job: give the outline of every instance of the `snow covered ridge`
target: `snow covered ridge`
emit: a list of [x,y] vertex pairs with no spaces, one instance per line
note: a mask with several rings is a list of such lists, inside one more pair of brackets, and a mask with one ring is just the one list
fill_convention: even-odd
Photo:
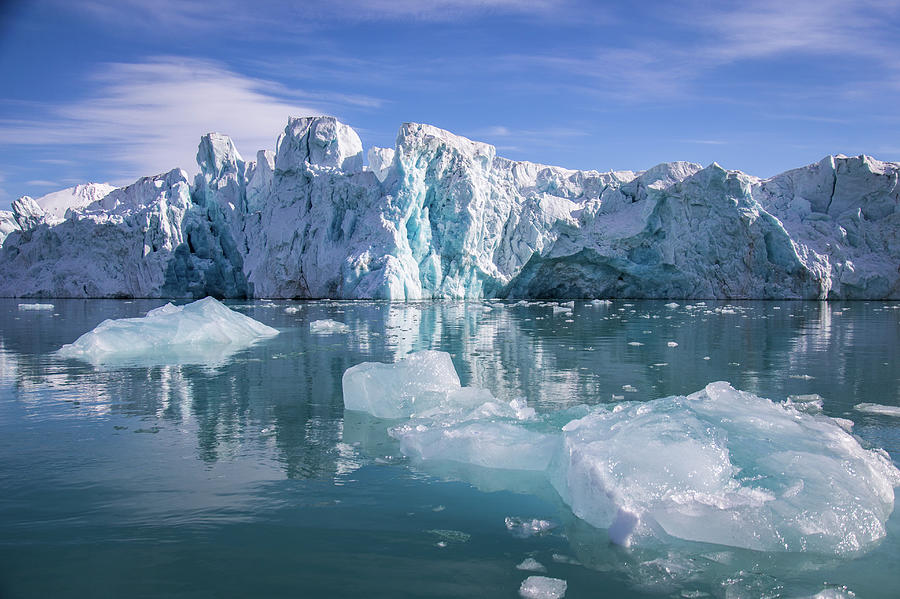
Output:
[[245,161],[228,136],[212,133],[202,137],[197,156],[200,173],[192,180],[181,169],[142,179],[118,190],[91,183],[33,200],[26,196],[14,203],[12,212],[0,212],[0,297],[166,297],[377,298],[404,300],[436,298],[545,297],[900,299],[900,165],[866,157],[829,156],[817,163],[763,180],[713,164],[707,167],[684,162],[663,163],[643,172],[577,171],[496,157],[495,148],[427,125],[407,123],[401,127],[394,148],[370,148],[363,166],[363,145],[354,130],[331,117],[290,118],[273,151],[258,151],[255,161]]
[[887,533],[885,524],[893,510],[900,473],[883,450],[866,448],[835,419],[798,410],[791,402],[777,403],[733,388],[726,382],[717,382],[692,395],[578,408],[538,415],[521,400],[503,402],[484,389],[461,387],[449,354],[433,351],[417,352],[394,364],[361,363],[348,369],[342,377],[345,408],[395,420],[388,430],[402,453],[422,462],[452,462],[545,476],[575,515],[595,527],[608,530],[610,540],[622,545],[670,545],[676,539],[770,552],[792,552],[848,556],[868,550]]

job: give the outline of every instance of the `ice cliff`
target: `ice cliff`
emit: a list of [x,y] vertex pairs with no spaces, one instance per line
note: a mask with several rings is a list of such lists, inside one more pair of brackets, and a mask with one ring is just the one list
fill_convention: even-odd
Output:
[[494,146],[472,141],[428,125],[404,123],[393,148],[369,148],[365,167],[362,142],[353,129],[331,117],[290,118],[273,151],[259,151],[254,161],[245,161],[228,136],[212,133],[202,137],[197,157],[200,173],[192,180],[180,168],[115,190],[93,183],[35,199],[26,196],[14,202],[12,212],[0,212],[0,295],[22,297],[183,297],[378,298],[405,300],[434,298],[541,297],[900,299],[900,165],[870,158],[837,156],[763,180],[713,164],[705,168],[686,162],[665,163],[641,172],[576,171],[497,157]]

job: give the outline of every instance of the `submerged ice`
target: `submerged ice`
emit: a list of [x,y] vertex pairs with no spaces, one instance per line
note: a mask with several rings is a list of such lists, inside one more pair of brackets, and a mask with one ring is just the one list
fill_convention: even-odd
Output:
[[797,409],[794,402],[777,403],[717,382],[692,395],[579,409],[538,416],[519,399],[504,403],[486,390],[461,385],[448,353],[429,351],[414,353],[394,364],[363,363],[347,369],[343,381],[344,407],[399,421],[388,429],[403,453],[416,459],[536,473],[547,478],[575,515],[597,528],[606,529],[610,539],[622,545],[666,543],[670,538],[762,551],[846,555],[865,550],[885,535],[885,523],[893,510],[894,487],[900,484],[900,474],[884,451],[867,449],[834,418]]
[[127,357],[163,357],[168,353],[176,356],[186,351],[200,358],[205,354],[218,356],[249,345],[259,339],[278,335],[277,330],[233,310],[211,297],[208,297],[179,307],[170,303],[150,311],[144,317],[105,320],[92,330],[82,335],[72,343],[63,346],[58,352],[61,357],[81,359],[92,362],[99,362]]

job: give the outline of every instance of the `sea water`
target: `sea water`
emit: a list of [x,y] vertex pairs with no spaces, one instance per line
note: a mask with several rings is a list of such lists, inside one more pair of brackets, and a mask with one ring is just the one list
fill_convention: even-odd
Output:
[[[513,597],[538,586],[532,575],[565,581],[565,597],[808,597],[825,591],[833,596],[896,597],[900,589],[900,516],[888,518],[885,537],[861,554],[836,556],[815,552],[767,552],[676,540],[631,548],[610,542],[610,533],[575,517],[548,481],[531,473],[409,459],[387,432],[392,422],[345,410],[340,383],[345,370],[363,362],[393,362],[422,349],[449,352],[462,385],[488,390],[500,401],[522,398],[544,418],[562,427],[589,407],[696,393],[715,380],[774,401],[807,403],[829,416],[845,419],[865,447],[885,449],[896,465],[900,456],[900,420],[893,410],[856,405],[900,407],[900,304],[893,302],[730,302],[575,301],[571,307],[539,302],[433,302],[410,304],[370,302],[227,302],[230,307],[280,331],[238,352],[172,352],[93,362],[61,357],[55,351],[109,318],[135,318],[166,302],[53,300],[53,310],[20,311],[16,300],[0,300],[0,597],[76,596]],[[327,320],[345,324],[332,332],[311,330],[311,323]]]

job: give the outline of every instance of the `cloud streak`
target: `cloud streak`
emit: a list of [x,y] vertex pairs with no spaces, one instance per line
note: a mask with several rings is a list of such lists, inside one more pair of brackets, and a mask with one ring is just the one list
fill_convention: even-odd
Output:
[[[253,158],[257,149],[272,148],[276,137],[285,124],[287,116],[322,114],[328,99],[326,95],[307,96],[294,93],[273,82],[242,76],[212,61],[163,57],[140,63],[107,63],[91,82],[95,91],[87,98],[73,103],[46,108],[36,119],[0,119],[0,143],[7,145],[53,146],[93,146],[109,154],[96,158],[120,163],[122,177],[135,177],[179,167],[194,172],[196,148],[200,135],[214,130],[230,135],[246,157]],[[337,103],[359,102],[358,98],[335,97]]]

